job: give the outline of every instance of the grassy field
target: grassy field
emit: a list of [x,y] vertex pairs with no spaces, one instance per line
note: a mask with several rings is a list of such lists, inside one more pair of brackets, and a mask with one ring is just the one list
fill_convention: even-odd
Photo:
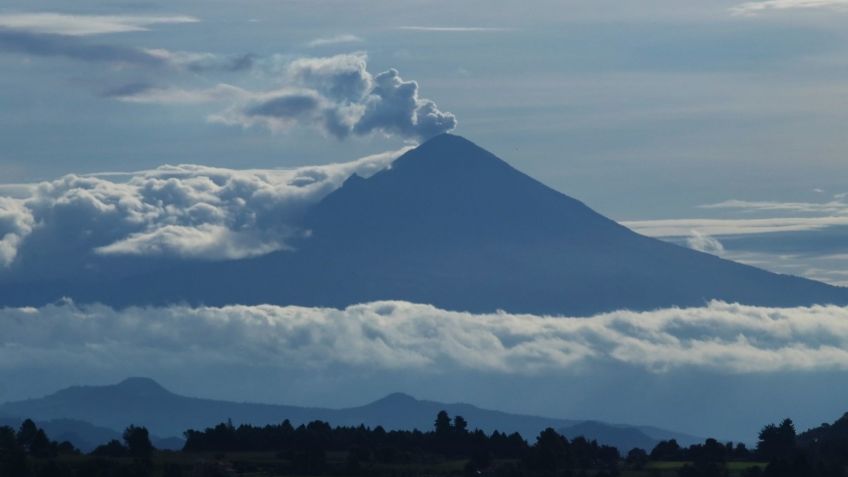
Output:
[[[151,477],[169,477],[175,475],[205,477],[235,475],[249,477],[296,476],[309,474],[292,473],[293,466],[291,461],[274,453],[265,452],[216,454],[206,453],[187,453],[160,451],[155,454]],[[328,475],[336,477],[387,476],[463,476],[467,460],[447,460],[434,457],[405,461],[402,455],[395,463],[371,462],[360,463],[358,470],[350,469],[346,453],[327,453],[323,469],[319,475]],[[622,465],[619,471],[619,477],[676,477],[677,471],[688,462],[651,462],[638,470]],[[748,468],[765,465],[757,462],[729,462],[727,468],[731,477],[742,477]],[[88,456],[63,456],[59,461],[77,469],[90,464],[97,459]],[[102,466],[132,465],[132,459],[100,459]],[[517,466],[519,462],[502,460],[493,462],[492,468],[501,468],[513,465]],[[591,477],[600,471],[586,470],[585,475]],[[574,475],[584,475],[582,471],[577,471]],[[174,474],[176,466],[179,473]]]

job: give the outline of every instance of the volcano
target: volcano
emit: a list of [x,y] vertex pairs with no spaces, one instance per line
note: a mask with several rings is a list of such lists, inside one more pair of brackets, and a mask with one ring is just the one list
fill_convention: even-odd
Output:
[[619,309],[645,310],[674,306],[700,306],[713,299],[761,306],[797,306],[817,304],[848,304],[848,289],[797,277],[772,273],[638,234],[590,209],[584,203],[551,189],[462,137],[443,133],[402,155],[388,168],[366,179],[355,175],[307,212],[301,227],[308,232],[288,250],[249,259],[210,263],[182,263],[171,268],[119,279],[105,277],[96,283],[52,284],[40,292],[37,286],[26,291],[39,303],[70,295],[76,301],[95,301],[118,306],[178,303],[214,305],[269,303],[273,304],[340,307],[376,300],[401,300],[431,304],[445,309],[484,312],[499,310],[540,314],[587,315]]

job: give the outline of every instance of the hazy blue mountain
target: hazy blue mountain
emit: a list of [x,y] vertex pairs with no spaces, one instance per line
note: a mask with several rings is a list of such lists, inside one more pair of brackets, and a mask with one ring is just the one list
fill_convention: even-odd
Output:
[[642,310],[673,306],[699,306],[712,298],[755,305],[792,306],[825,303],[848,304],[848,290],[801,278],[768,272],[637,234],[597,213],[581,203],[534,180],[466,139],[446,134],[435,137],[396,160],[391,167],[367,179],[355,175],[306,214],[302,225],[312,233],[294,246],[295,250],[279,252],[251,259],[213,263],[182,263],[166,269],[118,279],[118,273],[72,283],[32,283],[21,286],[8,284],[0,290],[0,302],[16,304],[44,303],[67,295],[78,301],[99,301],[115,305],[185,303],[214,305],[271,303],[339,307],[372,300],[397,299],[433,304],[442,308],[480,312],[501,309],[518,312],[584,315],[624,308]]
[[600,442],[617,442],[616,447],[623,449],[629,450],[636,447],[648,450],[652,449],[656,445],[657,441],[634,427],[617,427],[608,425],[594,421],[587,421],[573,426],[557,429],[562,434],[568,436],[583,436],[589,439],[594,439]]
[[[71,387],[42,398],[0,404],[0,413],[20,419],[28,417],[40,423],[80,422],[89,424],[65,427],[64,436],[76,431],[79,435],[71,442],[83,442],[89,445],[96,439],[108,440],[115,437],[108,430],[116,433],[131,424],[144,425],[154,434],[160,436],[179,436],[188,428],[201,429],[230,419],[234,424],[247,423],[260,425],[279,423],[286,419],[297,425],[313,420],[323,420],[335,425],[381,425],[387,429],[431,429],[436,415],[441,410],[446,410],[451,416],[460,415],[467,419],[472,427],[487,431],[518,432],[531,441],[546,427],[561,429],[568,437],[583,435],[626,450],[638,445],[650,448],[660,440],[645,433],[637,427],[513,414],[479,408],[469,404],[450,404],[416,399],[408,395],[397,393],[363,406],[340,409],[311,408],[294,406],[230,402],[182,396],[169,391],[150,379],[130,378],[116,385]],[[693,443],[699,439],[684,434],[660,430],[684,443]],[[159,446],[172,447],[179,444],[159,438]],[[50,436],[56,439],[50,426],[44,425]]]

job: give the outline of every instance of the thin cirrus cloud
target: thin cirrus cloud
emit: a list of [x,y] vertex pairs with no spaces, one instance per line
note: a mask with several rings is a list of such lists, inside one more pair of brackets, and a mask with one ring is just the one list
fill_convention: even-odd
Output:
[[[787,232],[815,231],[833,227],[848,225],[848,205],[845,194],[834,194],[832,199],[825,202],[796,202],[729,200],[698,206],[706,210],[724,210],[744,214],[749,217],[741,218],[703,219],[699,218],[681,219],[637,220],[621,222],[627,226],[646,235],[658,237],[682,237],[690,235],[692,230],[697,230],[706,235],[748,235]],[[771,217],[762,217],[765,213]]]
[[834,194],[830,200],[819,202],[798,202],[730,200],[699,206],[702,210],[720,211],[733,216],[725,218],[702,218],[626,221],[622,223],[642,234],[668,240],[690,248],[780,273],[801,276],[841,286],[848,286],[848,277],[845,273],[844,232],[848,226],[848,204],[844,193]]
[[496,32],[513,31],[513,28],[497,27],[460,26],[434,26],[409,25],[405,26],[393,27],[397,30],[413,31],[426,32]]
[[707,209],[732,209],[750,212],[786,212],[795,213],[828,214],[848,216],[848,203],[844,202],[845,197],[841,194],[836,194],[832,200],[827,202],[795,202],[761,201],[727,200],[718,203],[701,205],[700,208]]
[[175,51],[163,49],[151,49],[111,44],[93,43],[75,36],[0,29],[0,50],[8,52],[43,57],[60,57],[84,62],[117,64],[151,68],[170,68],[195,72],[212,71],[239,71],[252,68],[255,59],[251,54],[219,56],[211,53]]
[[6,52],[45,57],[60,57],[87,62],[96,62],[147,67],[168,67],[196,72],[209,71],[237,71],[252,68],[254,55],[231,55],[221,56],[203,52],[173,51],[159,48],[154,49],[88,41],[87,37],[111,34],[149,31],[154,25],[198,23],[199,19],[189,16],[128,16],[74,15],[55,13],[23,13],[19,14],[0,14],[0,49]]
[[174,24],[197,23],[199,19],[191,16],[181,15],[159,16],[107,15],[80,15],[46,12],[36,13],[16,13],[0,14],[0,28],[23,31],[32,33],[71,36],[85,36],[144,31],[149,31],[151,26],[159,24]]
[[381,370],[420,373],[480,373],[548,375],[598,364],[618,363],[640,368],[653,374],[682,369],[698,369],[727,374],[749,374],[848,370],[848,308],[825,306],[790,308],[769,308],[714,302],[700,308],[664,309],[647,312],[618,311],[586,318],[556,317],[499,313],[479,315],[442,310],[429,305],[389,301],[355,305],[342,309],[264,306],[132,308],[117,310],[101,305],[78,305],[68,302],[36,308],[0,308],[0,334],[4,337],[0,352],[0,367],[33,366],[119,367],[138,362],[153,363],[162,369],[184,365],[279,369],[359,369],[372,374]]
[[746,2],[731,8],[731,13],[735,15],[744,16],[751,16],[772,11],[788,10],[835,9],[848,10],[848,0],[763,0]]
[[307,43],[307,47],[319,47],[350,44],[353,43],[360,43],[364,41],[363,39],[355,35],[349,34],[343,34],[330,37],[324,37],[315,39]]
[[287,248],[286,241],[302,232],[294,225],[303,210],[337,188],[353,173],[367,176],[385,167],[405,149],[369,156],[352,162],[284,170],[237,170],[188,165],[168,166],[134,173],[85,176],[69,175],[56,180],[29,185],[27,194],[22,194],[20,185],[14,186],[19,197],[0,197],[0,272],[33,271],[38,267],[27,267],[32,259],[41,264],[46,259],[50,268],[81,266],[67,261],[89,257],[134,256],[206,260],[219,260],[249,257]]
[[848,225],[848,217],[829,216],[827,217],[791,217],[769,218],[735,219],[668,219],[623,221],[622,224],[642,234],[655,237],[682,237],[689,236],[692,230],[698,230],[708,235],[747,235],[786,232],[795,232],[821,230],[831,227]]
[[79,61],[102,63],[127,64],[150,67],[159,67],[168,65],[168,61],[160,55],[156,55],[139,48],[117,45],[94,43],[84,41],[78,37],[49,33],[38,33],[8,29],[0,29],[0,50],[13,53],[44,57],[61,57]]

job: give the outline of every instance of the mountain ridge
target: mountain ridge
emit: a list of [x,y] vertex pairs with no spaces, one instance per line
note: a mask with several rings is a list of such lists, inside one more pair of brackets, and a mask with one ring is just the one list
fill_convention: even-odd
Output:
[[[387,429],[430,429],[436,414],[444,409],[452,416],[461,415],[469,421],[471,427],[486,431],[519,432],[524,438],[532,441],[539,432],[547,427],[557,428],[572,438],[579,429],[580,434],[620,448],[625,451],[637,445],[644,446],[658,442],[650,430],[637,426],[534,416],[485,409],[466,403],[445,403],[418,399],[406,393],[393,393],[364,405],[337,409],[214,400],[179,395],[150,380],[157,387],[145,389],[125,380],[113,385],[91,386],[74,386],[57,391],[44,397],[0,404],[0,415],[6,416],[5,420],[30,418],[38,422],[54,423],[51,428],[60,428],[57,423],[64,422],[63,435],[73,440],[71,421],[82,423],[76,428],[86,436],[109,434],[105,430],[119,433],[129,425],[144,425],[158,436],[178,436],[188,429],[203,429],[231,419],[234,424],[277,424],[288,418],[295,426],[314,420],[324,420],[335,426],[380,425]],[[698,438],[681,433],[658,429],[662,433],[675,436],[681,441],[694,443]],[[81,439],[88,448],[94,443],[89,440]],[[154,394],[148,393],[149,389],[157,389]],[[165,438],[160,442],[173,442]]]

